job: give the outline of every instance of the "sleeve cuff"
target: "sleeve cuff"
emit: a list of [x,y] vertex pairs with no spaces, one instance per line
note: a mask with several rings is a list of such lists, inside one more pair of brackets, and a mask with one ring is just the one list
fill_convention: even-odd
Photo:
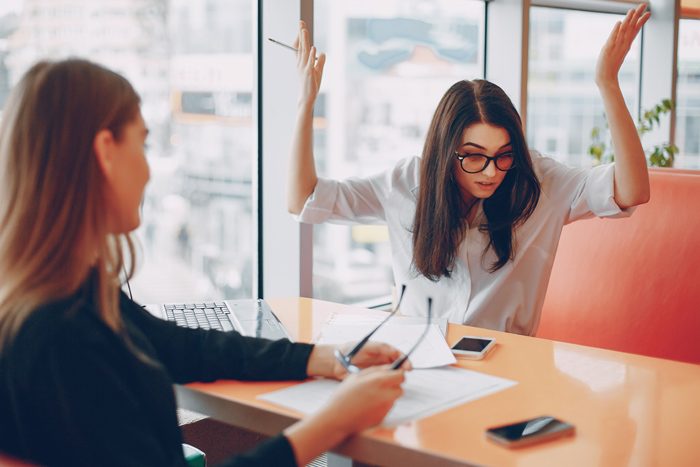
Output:
[[286,339],[271,341],[253,337],[243,337],[248,343],[245,368],[243,372],[226,375],[234,379],[264,381],[301,380],[307,379],[307,368],[310,355],[314,345],[306,343],[293,343]]
[[593,168],[588,175],[587,180],[587,204],[593,214],[599,217],[622,218],[631,216],[636,207],[621,209],[614,200],[614,163],[597,166]]
[[284,435],[281,434],[266,440],[259,444],[252,450],[237,456],[222,465],[228,467],[247,466],[265,466],[288,467],[296,467],[297,465],[293,449],[289,441]]
[[278,459],[282,462],[275,464],[279,466],[297,466],[295,455],[291,444],[286,436],[280,434],[270,440],[273,446],[272,450],[279,456]]
[[318,178],[316,186],[313,192],[307,199],[301,212],[297,215],[292,216],[298,222],[315,224],[324,222],[330,218],[333,212],[333,207],[336,200],[336,190],[337,181],[322,178]]
[[314,344],[302,343],[294,343],[293,351],[291,359],[289,363],[290,367],[296,369],[291,376],[295,379],[303,380],[308,378],[307,370],[308,362],[311,353],[314,347]]

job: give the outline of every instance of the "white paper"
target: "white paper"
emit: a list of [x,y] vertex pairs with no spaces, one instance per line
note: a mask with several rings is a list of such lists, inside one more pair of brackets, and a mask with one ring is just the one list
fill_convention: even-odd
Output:
[[[368,310],[359,311],[336,313],[332,314],[325,325],[358,324],[377,325],[387,317],[386,312],[381,312]],[[396,315],[391,317],[387,324],[421,324],[425,325],[426,321],[426,317],[414,316],[410,316]],[[432,323],[437,324],[442,334],[446,336],[448,323],[447,318],[433,318]]]
[[[330,344],[334,345],[358,341],[363,338],[378,325],[385,316],[374,313],[370,314],[339,314],[332,317],[321,330],[321,334],[316,340],[316,344]],[[430,368],[454,364],[456,360],[437,324],[431,324],[427,334],[409,358],[414,368]],[[415,318],[403,320],[398,317],[393,317],[372,336],[371,341],[388,343],[406,354],[420,338],[426,327],[424,320],[422,324],[415,323]]]
[[[406,373],[406,380],[403,385],[404,393],[387,415],[382,424],[386,426],[391,426],[425,417],[461,404],[487,396],[515,385],[515,381],[505,379],[469,370],[451,367],[433,369],[415,370]],[[261,395],[257,398],[307,414],[315,413],[329,401],[340,382],[326,379],[319,379]]]

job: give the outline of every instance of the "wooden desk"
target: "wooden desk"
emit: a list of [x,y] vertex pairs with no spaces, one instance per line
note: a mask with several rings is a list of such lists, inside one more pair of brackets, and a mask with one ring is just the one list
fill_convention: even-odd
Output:
[[[518,381],[518,385],[495,394],[393,429],[375,428],[351,439],[334,451],[364,463],[383,465],[457,465],[472,464],[506,466],[576,465],[585,466],[645,466],[649,465],[700,466],[700,366],[450,324],[447,337],[450,344],[464,334],[495,336],[497,344],[485,361],[461,361],[459,366]],[[257,383],[221,381],[215,383],[178,386],[177,393],[180,405],[234,425],[269,435],[275,434],[298,419],[299,414],[256,399],[257,395],[294,384],[289,382]],[[576,436],[516,450],[503,448],[485,439],[484,431],[487,427],[547,414],[572,422],[577,430]],[[295,298],[268,301],[296,341],[312,341],[331,312],[354,312],[357,308],[311,299]]]

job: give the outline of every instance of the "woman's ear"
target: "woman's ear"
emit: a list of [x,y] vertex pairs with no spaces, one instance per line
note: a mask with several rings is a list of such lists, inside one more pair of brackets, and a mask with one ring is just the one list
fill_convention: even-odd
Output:
[[103,129],[97,133],[93,141],[93,149],[99,166],[104,176],[109,179],[113,170],[115,151],[114,151],[116,143],[113,133],[107,129]]

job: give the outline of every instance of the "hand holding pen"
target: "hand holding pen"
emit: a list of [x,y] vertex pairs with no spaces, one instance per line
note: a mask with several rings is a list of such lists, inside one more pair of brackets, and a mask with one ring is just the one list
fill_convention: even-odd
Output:
[[301,80],[301,86],[300,105],[313,105],[318,94],[322,78],[326,57],[323,53],[317,57],[317,48],[311,44],[309,31],[304,21],[299,21],[299,35],[292,46],[268,37],[271,42],[291,50],[295,52],[297,57],[297,67]]

